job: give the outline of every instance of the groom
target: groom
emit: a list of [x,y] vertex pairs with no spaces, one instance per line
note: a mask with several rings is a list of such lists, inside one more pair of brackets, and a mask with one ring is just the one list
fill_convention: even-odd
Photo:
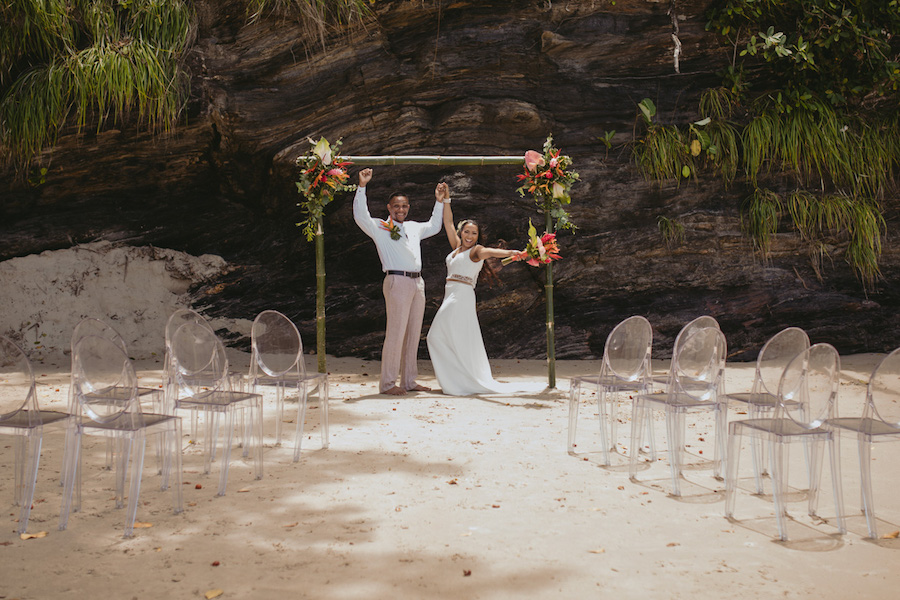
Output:
[[367,205],[366,186],[372,178],[372,168],[366,168],[359,172],[359,183],[353,204],[354,220],[363,231],[374,240],[385,276],[383,290],[386,305],[387,323],[382,355],[380,392],[392,395],[404,395],[409,391],[431,391],[427,387],[417,384],[417,353],[423,321],[425,304],[425,288],[421,273],[421,258],[420,241],[439,233],[442,223],[442,204],[444,196],[450,197],[445,183],[439,183],[435,191],[436,202],[430,219],[425,223],[406,220],[410,206],[408,196],[397,193],[392,195],[386,205],[390,218],[386,221],[371,217]]

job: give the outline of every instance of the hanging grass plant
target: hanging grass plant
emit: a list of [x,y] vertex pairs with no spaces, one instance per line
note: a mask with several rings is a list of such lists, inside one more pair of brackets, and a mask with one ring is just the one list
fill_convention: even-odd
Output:
[[845,258],[867,289],[871,289],[876,278],[880,273],[878,262],[882,249],[881,237],[885,229],[885,221],[879,209],[872,203],[837,194],[828,194],[817,196],[805,191],[795,191],[788,195],[787,206],[792,221],[802,238],[809,243],[811,248],[818,248],[819,255],[823,253],[822,248],[828,247],[823,243],[829,239],[839,240],[843,238],[848,241],[845,253]]
[[0,16],[5,22],[0,38],[0,145],[0,157],[17,165],[22,171],[45,148],[55,143],[60,130],[71,120],[79,131],[90,125],[100,128],[110,123],[124,123],[134,118],[138,126],[153,132],[166,132],[174,128],[188,95],[188,77],[180,68],[179,61],[195,34],[193,11],[183,0],[83,0],[72,2],[49,0],[44,2],[15,2],[0,4]]
[[326,38],[332,30],[341,30],[357,22],[361,22],[371,14],[372,0],[251,0],[246,7],[251,22],[255,22],[267,14],[272,14],[286,18],[295,18],[302,24],[309,39],[317,39],[324,50],[326,46]]
[[781,201],[777,194],[767,189],[756,188],[746,202],[746,209],[742,215],[741,220],[742,227],[759,251],[763,258],[767,260],[773,237],[777,232],[783,208]]
[[684,242],[685,236],[685,228],[681,223],[673,219],[660,215],[657,219],[658,228],[665,244],[669,249]]

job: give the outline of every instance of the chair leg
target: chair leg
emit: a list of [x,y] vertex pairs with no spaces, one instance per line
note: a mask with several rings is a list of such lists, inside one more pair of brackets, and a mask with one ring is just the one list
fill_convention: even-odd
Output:
[[115,447],[116,463],[115,479],[116,481],[116,509],[124,507],[125,486],[127,477],[129,457],[132,444],[130,440],[115,438],[111,438],[107,440],[107,449],[111,445]]
[[631,448],[629,464],[629,476],[632,481],[636,480],[637,468],[637,460],[642,446],[643,424],[644,414],[646,410],[639,398],[635,397],[634,401],[631,430]]
[[864,434],[858,433],[858,445],[863,508],[866,518],[868,533],[870,538],[877,539],[877,522],[875,517],[874,500],[871,477],[871,444]]
[[782,541],[787,541],[786,516],[786,512],[784,495],[787,484],[787,466],[784,462],[784,444],[779,442],[771,441],[769,451],[771,463],[770,470],[773,483],[773,497],[778,528],[779,536]]
[[844,518],[843,496],[842,483],[840,460],[840,449],[836,439],[837,435],[833,432],[829,441],[833,491],[835,507],[839,533],[845,534],[846,530]]
[[604,425],[609,433],[604,439],[605,459],[607,465],[610,465],[609,452],[615,453],[618,436],[617,428],[618,422],[617,416],[619,395],[618,391],[604,391],[598,385],[598,396],[603,392],[605,397],[606,412],[606,416]]
[[568,413],[568,430],[567,451],[570,455],[574,453],[574,448],[575,434],[577,426],[578,412],[580,396],[580,390],[581,386],[578,380],[570,381]]
[[[227,408],[224,414],[225,423],[224,426],[224,441],[222,447],[222,452],[220,468],[220,478],[217,496],[224,496],[227,483],[234,429],[234,406]],[[217,413],[216,417],[222,416]],[[213,419],[218,422],[218,418]]]
[[[124,448],[123,454],[131,454],[133,449],[133,456],[131,462],[131,484],[129,490],[128,506],[126,516],[124,537],[128,538],[133,536],[134,525],[139,498],[145,451],[146,444],[143,430],[137,432],[134,438],[122,439]],[[127,458],[125,465],[127,468]]]
[[741,434],[738,427],[730,427],[728,436],[729,440],[729,446],[727,456],[727,464],[725,480],[726,484],[725,497],[725,516],[731,518],[734,514],[736,485],[738,476],[739,468],[741,444]]
[[714,460],[714,477],[720,480],[724,478],[726,465],[727,445],[727,403],[721,403],[714,409],[716,422]]
[[669,461],[673,487],[672,494],[677,497],[681,496],[680,482],[682,473],[682,457],[684,449],[683,440],[684,417],[682,412],[674,410],[666,410],[666,415],[667,437],[669,448]]
[[275,442],[276,446],[280,446],[282,441],[282,433],[284,414],[284,399],[285,393],[284,386],[284,382],[278,382],[275,384],[276,396],[276,413]]
[[820,487],[824,448],[823,441],[819,440],[810,440],[812,447],[808,453],[809,459],[809,484],[808,515],[813,516],[817,515],[818,498],[818,494]]
[[37,427],[30,430],[26,436],[18,436],[16,454],[22,453],[21,462],[17,464],[17,480],[21,470],[22,480],[16,482],[15,495],[20,504],[20,512],[17,533],[21,534],[26,532],[29,517],[33,502],[42,441],[42,427]]
[[[80,461],[80,433],[77,426],[71,425],[72,430],[71,435],[66,435],[66,447],[64,451],[63,479],[65,483],[60,512],[60,519],[58,529],[61,531],[66,530],[70,511],[73,507],[73,489],[79,476],[77,473],[77,466]],[[80,505],[80,497],[75,505]]]
[[308,385],[304,383],[298,387],[298,411],[297,422],[295,426],[294,449],[293,462],[298,462],[300,458],[301,449],[308,397]]
[[173,431],[163,434],[163,440],[169,440],[168,448],[166,454],[166,460],[170,462],[174,462],[173,491],[174,514],[179,514],[183,512],[183,502],[182,481],[183,473],[181,443],[182,435],[182,424],[181,419],[175,417],[174,422]]
[[[256,426],[255,429],[256,436],[255,445],[255,479],[260,480],[263,478],[263,407],[262,398],[258,398],[255,405]],[[251,417],[254,415],[251,411]]]
[[610,419],[609,412],[613,403],[609,402],[608,393],[599,386],[597,387],[599,429],[603,454],[602,455],[603,465],[607,466],[611,464],[610,459],[610,449],[611,443],[608,435],[608,431],[612,426]]

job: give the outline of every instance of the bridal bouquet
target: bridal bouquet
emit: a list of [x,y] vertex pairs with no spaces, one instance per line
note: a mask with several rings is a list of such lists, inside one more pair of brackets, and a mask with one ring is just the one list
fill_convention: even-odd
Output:
[[516,255],[501,260],[501,264],[506,265],[512,262],[519,261],[524,261],[528,264],[535,267],[552,262],[561,258],[555,233],[551,233],[545,232],[539,237],[533,224],[529,221],[529,228],[528,233],[529,239],[524,250]]
[[313,240],[325,206],[332,201],[336,192],[354,190],[357,186],[346,184],[349,176],[345,168],[352,163],[339,156],[341,141],[336,141],[332,146],[324,137],[317,141],[309,140],[311,147],[305,154],[297,158],[297,164],[300,168],[300,180],[296,182],[298,190],[304,197],[304,201],[298,204],[308,216],[305,220],[296,224],[303,227],[308,240]]

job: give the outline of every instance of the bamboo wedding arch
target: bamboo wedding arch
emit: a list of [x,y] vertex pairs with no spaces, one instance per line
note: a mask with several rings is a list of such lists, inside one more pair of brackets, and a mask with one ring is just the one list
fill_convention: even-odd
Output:
[[[530,169],[524,157],[537,153],[530,151],[519,155],[471,156],[410,155],[337,156],[333,157],[343,173],[345,165],[366,166],[426,165],[437,166],[463,166],[524,165]],[[324,282],[325,278],[322,215],[320,206],[314,229],[316,246],[317,304],[316,316],[317,330],[317,349],[319,372],[325,372],[325,339]],[[548,387],[556,388],[555,337],[553,298],[553,271],[551,262],[541,265],[546,267],[545,297],[546,303],[546,332],[548,375]],[[545,202],[543,210],[545,217],[546,232],[555,232],[554,214],[548,209]],[[330,153],[331,148],[323,138],[316,147],[320,155],[323,148],[329,148],[328,163],[332,160]],[[545,148],[545,156],[551,145],[552,138],[548,138]],[[298,183],[301,193],[305,190]],[[338,154],[338,144],[334,153]],[[299,165],[304,157],[299,157]],[[311,190],[307,184],[306,191]],[[316,142],[309,140],[315,146]],[[556,150],[557,157],[560,151]]]

